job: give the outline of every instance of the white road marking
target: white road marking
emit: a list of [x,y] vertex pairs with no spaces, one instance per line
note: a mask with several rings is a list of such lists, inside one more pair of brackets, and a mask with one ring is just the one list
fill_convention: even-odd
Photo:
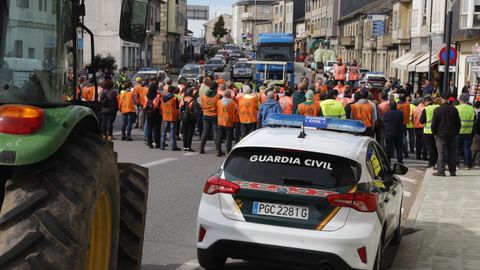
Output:
[[399,178],[403,181],[405,181],[415,184],[419,183],[417,182],[419,181],[408,177],[403,176],[399,176]]
[[196,152],[187,152],[189,153],[184,153],[183,156],[194,156],[200,154]]
[[193,260],[186,263],[175,269],[176,270],[189,270],[200,269],[200,265],[198,264],[197,260]]
[[409,198],[410,197],[412,196],[412,193],[407,191],[404,191],[404,196]]
[[163,164],[177,160],[179,159],[177,158],[167,158],[163,159],[146,163],[140,165],[147,168],[149,168],[153,167]]

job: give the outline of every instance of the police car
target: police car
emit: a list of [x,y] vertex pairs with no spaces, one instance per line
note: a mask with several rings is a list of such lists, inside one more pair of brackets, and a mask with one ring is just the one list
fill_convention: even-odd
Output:
[[[321,269],[379,269],[381,254],[387,245],[400,243],[401,237],[401,213],[403,194],[403,186],[397,175],[405,174],[408,169],[399,163],[391,166],[383,150],[375,141],[367,137],[327,130],[331,129],[353,132],[362,132],[365,128],[361,122],[319,117],[290,116],[274,113],[268,120],[269,124],[288,126],[284,127],[269,127],[258,130],[246,137],[231,151],[218,172],[209,178],[205,184],[197,218],[197,252],[200,265],[206,269],[221,269],[228,258],[261,261],[300,266],[312,266]],[[302,132],[290,126],[304,126]]]

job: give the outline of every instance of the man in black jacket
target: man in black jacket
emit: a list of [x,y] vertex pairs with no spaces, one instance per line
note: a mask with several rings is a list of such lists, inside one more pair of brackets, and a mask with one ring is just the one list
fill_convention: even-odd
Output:
[[397,109],[397,105],[393,100],[389,105],[389,109],[384,115],[383,121],[385,129],[386,150],[388,158],[391,159],[395,149],[397,156],[397,160],[399,163],[403,163],[402,144],[402,135],[403,117],[403,113]]
[[461,122],[458,111],[455,107],[447,103],[446,99],[443,99],[442,105],[436,109],[433,114],[431,129],[433,134],[435,135],[438,155],[437,165],[438,171],[432,175],[437,176],[445,176],[445,164],[444,160],[445,154],[445,146],[446,146],[448,157],[448,166],[451,177],[456,175],[456,137],[459,133],[461,128]]

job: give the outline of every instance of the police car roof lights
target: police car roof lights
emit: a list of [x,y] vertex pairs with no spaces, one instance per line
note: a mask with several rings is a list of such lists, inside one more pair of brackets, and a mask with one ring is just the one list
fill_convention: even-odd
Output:
[[334,118],[324,117],[318,117],[297,115],[277,114],[271,114],[267,119],[267,124],[271,126],[286,126],[318,128],[320,129],[340,131],[347,132],[357,133],[361,133],[365,131],[366,127],[361,121],[355,120],[350,120]]

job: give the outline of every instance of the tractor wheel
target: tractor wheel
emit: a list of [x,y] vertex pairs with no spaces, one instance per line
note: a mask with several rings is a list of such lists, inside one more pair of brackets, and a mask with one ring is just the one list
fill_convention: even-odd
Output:
[[0,214],[0,269],[21,269],[114,270],[116,266],[119,235],[120,207],[120,189],[116,158],[112,144],[102,141],[99,136],[91,133],[79,133],[74,131],[60,149],[51,157],[37,164],[16,168],[6,185],[5,197]]
[[148,170],[140,166],[133,164],[119,164],[121,202],[120,211],[120,237],[117,269],[124,270],[137,270],[141,269],[142,256],[146,218],[148,194]]

